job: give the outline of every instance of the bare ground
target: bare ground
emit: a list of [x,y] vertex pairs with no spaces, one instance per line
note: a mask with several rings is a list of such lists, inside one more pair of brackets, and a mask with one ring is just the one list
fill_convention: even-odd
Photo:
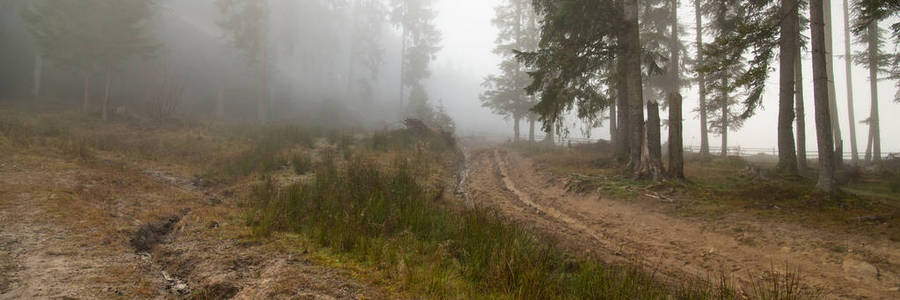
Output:
[[[515,222],[536,228],[556,239],[566,248],[613,263],[638,264],[660,273],[662,277],[675,280],[689,276],[704,278],[718,278],[723,275],[733,279],[743,286],[765,274],[799,272],[802,277],[804,288],[820,290],[827,299],[900,299],[900,245],[896,242],[808,228],[798,225],[762,221],[736,213],[717,220],[688,219],[669,216],[649,205],[611,199],[595,193],[568,193],[564,180],[537,169],[530,160],[516,153],[500,149],[479,149],[470,152],[467,199],[476,206],[492,208]],[[841,245],[843,251],[834,251],[834,245]]]
[[383,292],[350,278],[347,272],[317,265],[303,255],[280,250],[244,237],[247,230],[240,217],[236,191],[197,186],[175,166],[155,163],[127,164],[112,156],[87,163],[52,155],[26,154],[1,154],[0,159],[0,299],[111,299],[159,298],[240,299],[283,298],[298,299],[358,299],[387,298]]

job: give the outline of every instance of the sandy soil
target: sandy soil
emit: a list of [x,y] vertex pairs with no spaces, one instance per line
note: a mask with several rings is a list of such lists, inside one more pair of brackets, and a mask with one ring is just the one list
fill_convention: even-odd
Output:
[[[765,274],[799,271],[807,288],[821,290],[826,299],[900,299],[900,245],[896,242],[822,231],[801,226],[760,221],[736,214],[717,220],[686,219],[669,216],[649,205],[606,198],[599,194],[580,194],[567,192],[565,180],[535,168],[533,162],[519,154],[500,149],[470,150],[467,188],[468,198],[475,206],[493,208],[514,221],[540,230],[559,240],[564,247],[597,257],[607,262],[640,264],[671,279],[699,276],[703,278],[718,278],[724,274],[743,284]],[[847,250],[835,251],[826,245],[842,245]]]
[[175,166],[149,163],[138,166],[122,163],[123,159],[108,157],[90,163],[74,162],[70,159],[35,154],[7,156],[0,157],[0,299],[139,299],[156,298],[261,299],[265,298],[314,299],[357,299],[386,298],[383,293],[353,279],[345,272],[317,265],[301,254],[294,254],[236,237],[247,230],[241,221],[234,191],[197,186]]

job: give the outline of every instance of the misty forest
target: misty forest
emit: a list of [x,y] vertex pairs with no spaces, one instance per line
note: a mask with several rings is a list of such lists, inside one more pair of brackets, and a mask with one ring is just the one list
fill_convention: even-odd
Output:
[[425,0],[0,0],[0,299],[900,299],[900,117],[900,0]]

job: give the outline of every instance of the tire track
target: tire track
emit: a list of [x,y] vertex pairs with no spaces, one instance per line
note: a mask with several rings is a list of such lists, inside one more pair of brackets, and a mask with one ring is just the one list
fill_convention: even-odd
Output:
[[556,219],[578,231],[587,234],[597,242],[603,243],[604,239],[601,234],[591,229],[567,214],[552,207],[547,207],[533,202],[530,194],[524,192],[517,188],[515,183],[509,175],[508,166],[508,162],[504,159],[500,157],[499,150],[493,150],[493,156],[505,187],[515,195],[517,200],[551,218]]
[[[823,289],[826,299],[899,299],[900,281],[893,270],[900,261],[900,255],[894,242],[876,241],[836,232],[827,232],[795,225],[764,221],[736,214],[713,220],[685,219],[662,214],[650,204],[630,203],[599,198],[597,194],[570,194],[559,181],[536,170],[530,161],[518,154],[496,149],[483,149],[471,152],[469,199],[477,205],[493,208],[506,217],[539,230],[556,238],[566,249],[602,259],[608,263],[625,263],[641,266],[675,282],[691,277],[714,278],[721,276],[732,278],[743,286],[760,281],[760,276],[800,271],[805,288]],[[833,242],[845,243],[855,248],[853,252],[837,253],[825,246]]]

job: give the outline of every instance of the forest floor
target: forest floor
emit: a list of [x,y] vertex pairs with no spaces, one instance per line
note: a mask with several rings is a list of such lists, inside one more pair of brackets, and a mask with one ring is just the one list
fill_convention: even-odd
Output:
[[475,206],[494,209],[514,222],[538,229],[571,251],[598,258],[608,263],[641,265],[670,279],[694,276],[715,280],[725,278],[745,287],[767,275],[799,277],[804,288],[819,291],[826,299],[897,299],[900,295],[900,243],[885,236],[860,234],[759,217],[736,210],[711,217],[682,216],[670,209],[692,200],[683,198],[647,195],[639,197],[625,197],[610,189],[572,191],[572,179],[563,172],[552,172],[544,160],[537,162],[525,153],[508,148],[474,148],[470,152],[468,189],[469,199]]
[[380,292],[354,280],[347,273],[313,263],[302,254],[285,252],[248,239],[233,191],[202,188],[178,173],[177,168],[140,163],[133,166],[114,159],[102,159],[90,166],[38,154],[0,157],[0,281],[0,299],[47,298],[77,299],[82,298],[180,298],[217,299],[233,297],[237,299],[283,298],[288,299],[340,299],[379,298]]
[[[4,134],[0,140],[0,299],[271,299],[369,299],[389,298],[385,292],[359,280],[349,270],[327,266],[303,251],[254,240],[244,219],[240,199],[250,184],[239,181],[229,185],[211,185],[196,177],[196,165],[182,163],[173,154],[161,159],[147,159],[133,150],[148,149],[137,144],[128,151],[118,146],[84,148],[74,141],[67,141],[69,134],[55,134],[55,130],[21,129],[15,113],[0,117]],[[69,129],[80,133],[108,131],[119,126],[89,127]],[[129,130],[137,137],[133,141],[150,140],[157,133]],[[192,146],[204,138],[188,135]],[[41,119],[41,126],[46,126],[49,119]],[[36,136],[23,136],[27,130]],[[167,149],[178,148],[170,143]]]

